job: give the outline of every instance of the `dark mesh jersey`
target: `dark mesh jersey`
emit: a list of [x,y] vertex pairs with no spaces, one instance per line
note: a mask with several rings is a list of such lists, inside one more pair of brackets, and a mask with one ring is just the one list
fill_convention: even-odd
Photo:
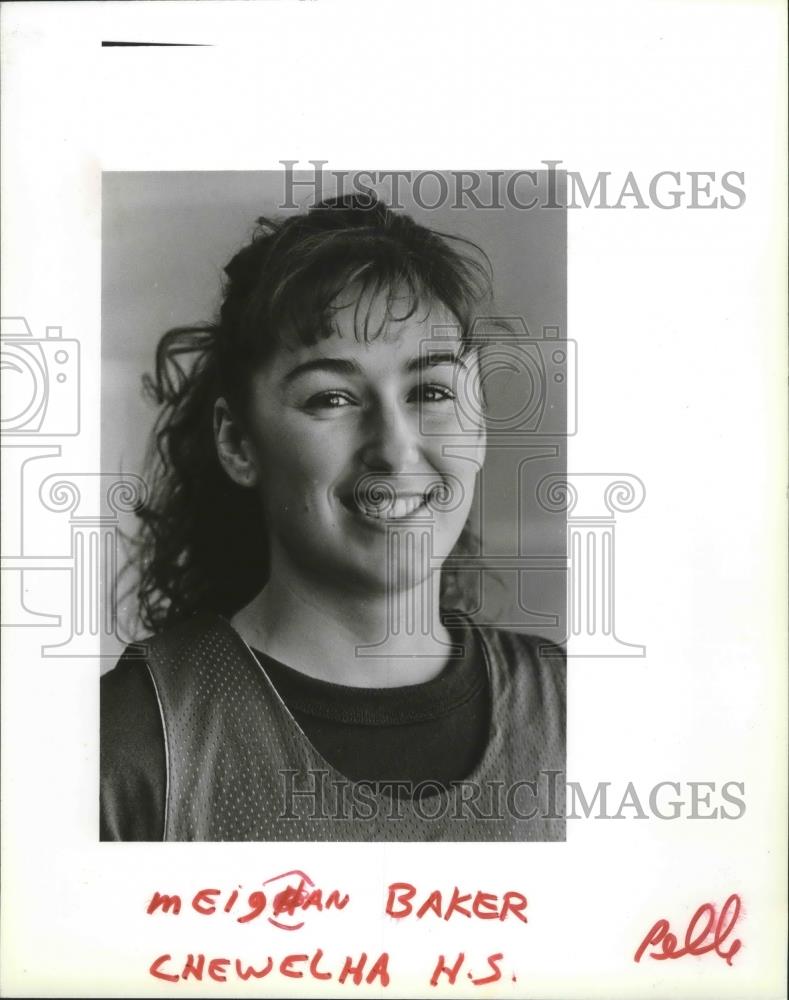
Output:
[[564,840],[565,734],[565,663],[561,649],[545,640],[504,630],[474,628],[487,673],[491,712],[487,746],[467,779],[414,796],[389,794],[376,783],[349,780],[329,764],[308,740],[257,659],[228,621],[218,616],[197,617],[145,643],[145,656],[162,717],[167,773],[164,839],[172,841],[535,841]]

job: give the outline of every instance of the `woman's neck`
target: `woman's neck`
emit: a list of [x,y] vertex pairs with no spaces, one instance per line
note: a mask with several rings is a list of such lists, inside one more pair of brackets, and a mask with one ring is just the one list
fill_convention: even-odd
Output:
[[440,575],[435,573],[408,590],[372,595],[349,595],[336,586],[304,581],[293,575],[274,573],[265,588],[231,619],[233,626],[248,644],[292,668],[319,679],[355,687],[395,687],[428,681],[440,673],[446,663],[449,651],[449,635],[439,616]]

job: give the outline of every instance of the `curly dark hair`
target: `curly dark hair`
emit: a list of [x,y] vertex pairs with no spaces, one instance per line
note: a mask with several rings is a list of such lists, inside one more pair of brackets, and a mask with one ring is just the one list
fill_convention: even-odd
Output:
[[[247,406],[250,375],[286,342],[316,343],[334,332],[335,301],[349,284],[360,291],[355,313],[357,337],[374,338],[390,320],[410,318],[422,302],[438,301],[448,308],[459,324],[462,342],[471,346],[473,311],[491,291],[489,259],[473,242],[423,227],[405,213],[396,213],[371,196],[352,195],[321,202],[306,213],[279,220],[260,217],[252,239],[226,265],[222,305],[214,322],[171,329],[162,336],[156,351],[155,375],[143,379],[146,394],[161,408],[148,447],[145,475],[150,497],[138,511],[138,531],[131,541],[129,568],[136,570],[139,623],[155,633],[201,611],[230,615],[245,605],[264,585],[268,576],[267,535],[257,492],[233,483],[221,466],[213,442],[213,404],[222,395],[242,420]],[[457,574],[446,570],[442,578],[442,606],[462,607],[464,588]],[[384,303],[383,321],[371,329],[372,302]],[[459,540],[456,552],[473,545],[468,527]]]

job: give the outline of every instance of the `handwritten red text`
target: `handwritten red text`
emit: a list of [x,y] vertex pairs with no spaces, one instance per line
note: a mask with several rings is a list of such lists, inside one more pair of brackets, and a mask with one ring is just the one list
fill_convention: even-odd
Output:
[[741,906],[740,896],[731,893],[718,915],[712,902],[703,904],[696,910],[685,932],[683,945],[679,948],[677,936],[671,932],[669,921],[663,918],[656,921],[644,938],[634,956],[634,961],[639,962],[648,948],[660,945],[660,951],[649,951],[649,957],[657,960],[678,959],[686,955],[702,955],[713,951],[730,966],[734,956],[741,948],[742,941],[736,938],[730,942],[728,948],[723,948],[739,917]]

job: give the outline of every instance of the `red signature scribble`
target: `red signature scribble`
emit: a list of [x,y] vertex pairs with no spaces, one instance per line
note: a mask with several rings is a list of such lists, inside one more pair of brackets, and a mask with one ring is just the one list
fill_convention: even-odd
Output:
[[311,890],[306,887],[314,887],[314,883],[309,876],[299,870],[293,870],[273,877],[261,883],[265,886],[283,879],[290,879],[294,876],[298,878],[298,884],[295,886],[288,884],[273,899],[273,915],[268,917],[268,921],[275,926],[287,930],[297,930],[304,926],[304,921],[296,923],[282,923],[274,918],[283,914],[293,917],[297,908],[303,909],[310,898]]
[[657,960],[677,959],[687,955],[702,955],[713,951],[731,967],[734,955],[740,950],[742,943],[740,939],[733,939],[726,951],[722,947],[731,933],[740,915],[741,903],[740,896],[733,892],[728,898],[717,915],[713,903],[705,903],[698,907],[690,921],[685,933],[683,946],[678,949],[678,939],[670,930],[670,923],[664,918],[657,920],[645,937],[634,955],[634,961],[638,963],[649,947],[660,945],[661,951],[648,952],[650,957]]

